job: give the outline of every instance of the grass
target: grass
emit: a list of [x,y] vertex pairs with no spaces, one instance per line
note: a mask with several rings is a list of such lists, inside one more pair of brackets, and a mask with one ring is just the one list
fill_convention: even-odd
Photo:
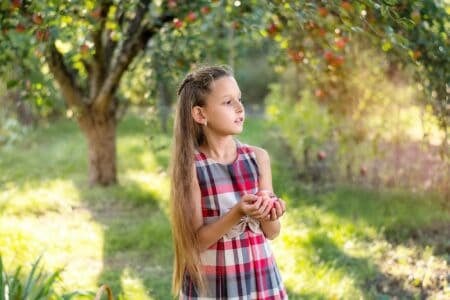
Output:
[[[69,121],[61,121],[30,133],[24,141],[14,147],[0,148],[0,254],[7,270],[12,270],[21,265],[30,270],[32,264],[40,255],[48,273],[63,267],[61,289],[95,291],[101,283],[109,283],[118,299],[169,299],[172,264],[170,229],[167,214],[168,189],[169,185],[166,170],[168,166],[170,137],[159,133],[151,133],[149,125],[138,117],[128,117],[118,127],[118,155],[119,185],[107,188],[89,188],[87,182],[86,143],[75,124]],[[265,147],[271,153],[275,191],[288,202],[288,212],[282,220],[282,234],[272,244],[278,263],[292,299],[387,299],[394,296],[406,298],[419,298],[423,296],[434,298],[450,296],[448,281],[450,212],[440,206],[439,195],[424,194],[418,195],[403,191],[373,191],[352,187],[339,187],[332,191],[314,194],[303,189],[301,183],[292,178],[293,171],[274,130],[261,119],[250,119],[240,140]]]

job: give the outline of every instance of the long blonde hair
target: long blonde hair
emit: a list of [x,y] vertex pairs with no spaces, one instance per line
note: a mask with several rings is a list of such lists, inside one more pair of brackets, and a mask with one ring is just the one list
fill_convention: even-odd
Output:
[[221,77],[232,76],[232,72],[228,67],[220,66],[208,66],[189,73],[182,82],[178,90],[178,101],[175,118],[173,148],[171,162],[171,195],[170,205],[172,229],[172,235],[175,253],[172,286],[172,291],[175,295],[179,293],[185,272],[188,273],[200,291],[204,291],[204,281],[201,271],[200,252],[196,232],[193,223],[194,208],[190,199],[193,173],[195,149],[206,141],[201,126],[194,121],[191,112],[193,106],[205,106],[205,98],[211,91],[211,83]]

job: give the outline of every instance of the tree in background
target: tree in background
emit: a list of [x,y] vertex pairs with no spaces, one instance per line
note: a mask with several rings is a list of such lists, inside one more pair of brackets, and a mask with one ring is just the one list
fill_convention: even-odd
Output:
[[[170,86],[166,84],[178,76],[166,70],[177,70],[183,73],[197,62],[215,62],[218,57],[227,57],[226,63],[233,65],[239,49],[236,37],[258,35],[272,39],[280,45],[295,64],[311,63],[323,56],[326,61],[324,70],[317,74],[331,74],[346,63],[345,58],[339,51],[344,48],[351,34],[367,34],[375,41],[382,41],[384,46],[396,49],[403,47],[405,53],[409,53],[428,70],[430,86],[439,85],[434,91],[436,107],[442,107],[442,85],[437,77],[440,73],[435,71],[441,63],[439,51],[448,51],[446,37],[442,35],[442,8],[431,0],[422,5],[415,1],[411,13],[408,5],[396,0],[385,1],[381,4],[371,0],[354,2],[344,1],[182,1],[172,0],[152,2],[148,0],[132,1],[105,0],[101,1],[1,1],[1,51],[0,60],[4,66],[19,64],[52,76],[58,85],[67,108],[67,115],[75,117],[86,138],[89,151],[89,175],[91,184],[109,185],[117,182],[116,165],[116,135],[117,116],[122,113],[120,107],[129,101],[118,96],[121,79],[141,54],[148,54],[152,56],[149,66],[155,75],[153,92],[158,91],[161,107],[168,107]],[[410,27],[414,18],[426,21],[416,33]],[[23,53],[32,53],[43,58],[31,64]],[[429,46],[429,32],[437,45]],[[431,55],[425,55],[420,51],[428,51]],[[417,41],[413,40],[418,36],[422,37]],[[442,116],[442,110],[435,110]]]
[[[342,156],[338,159],[346,163],[346,176],[349,182],[355,180],[354,175],[363,177],[368,175],[368,166],[361,162],[361,158],[376,151],[378,142],[387,137],[393,138],[398,146],[405,133],[404,126],[412,120],[404,120],[405,113],[415,116],[410,106],[413,100],[421,103],[427,113],[431,110],[437,118],[444,137],[441,143],[440,151],[443,162],[448,157],[447,142],[448,116],[445,92],[448,73],[448,42],[445,30],[448,20],[444,5],[438,1],[385,1],[383,5],[368,1],[324,1],[313,3],[290,2],[290,8],[296,5],[296,9],[278,9],[266,32],[279,43],[281,49],[279,69],[286,74],[280,82],[290,93],[289,98],[293,101],[308,99],[305,107],[310,106],[309,99],[315,99],[331,117],[334,130],[325,132],[326,136],[316,137],[320,130],[305,132],[301,130],[302,126],[292,127],[294,115],[292,106],[282,109],[279,115],[285,113],[286,124],[282,131],[289,136],[291,146],[295,149],[301,144],[296,155],[304,158],[304,166],[309,166],[313,158],[312,152],[325,143],[324,139],[338,142]],[[400,168],[398,164],[392,178],[400,177]],[[318,151],[318,163],[325,160],[322,151]],[[275,89],[275,94],[270,97],[270,103],[281,92]],[[446,179],[429,176],[424,181]],[[374,142],[372,146],[363,143],[369,138]],[[426,59],[418,49],[427,49]],[[304,127],[308,119],[300,118]],[[297,15],[298,10],[302,12],[302,19]],[[414,73],[416,81],[411,80]]]

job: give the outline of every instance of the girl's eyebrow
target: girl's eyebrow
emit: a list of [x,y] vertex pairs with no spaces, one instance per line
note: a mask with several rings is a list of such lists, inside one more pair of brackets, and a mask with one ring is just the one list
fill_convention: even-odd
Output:
[[[231,94],[226,94],[225,96],[224,94],[222,98],[231,97],[235,96]],[[242,95],[240,92],[238,96],[239,96],[239,99]]]

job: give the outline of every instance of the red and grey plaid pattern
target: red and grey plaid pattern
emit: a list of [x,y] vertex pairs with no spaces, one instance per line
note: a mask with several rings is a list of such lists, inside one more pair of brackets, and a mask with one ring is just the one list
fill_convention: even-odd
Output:
[[[244,218],[236,227],[233,235],[226,235],[208,249],[201,253],[202,266],[207,284],[207,295],[199,295],[198,291],[187,273],[184,277],[180,299],[288,299],[287,295],[269,245],[261,229],[248,226]],[[258,167],[255,155],[250,147],[236,140],[238,156],[232,164],[223,164],[216,162],[197,150],[195,156],[197,176],[201,191],[202,210],[203,220],[205,224],[214,222],[231,209],[240,199],[244,193],[256,193],[258,189]]]

